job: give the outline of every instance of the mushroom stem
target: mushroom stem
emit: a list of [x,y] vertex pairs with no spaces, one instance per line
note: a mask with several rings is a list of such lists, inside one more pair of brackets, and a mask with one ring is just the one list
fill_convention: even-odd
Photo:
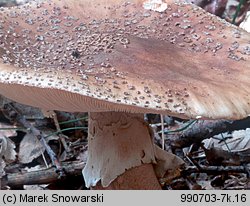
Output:
[[136,190],[142,190],[140,189],[147,190],[159,190],[162,188],[161,187],[156,176],[155,177],[155,172],[152,164],[143,164],[143,165],[129,169],[126,172],[119,176],[112,182],[110,184],[108,187],[103,187],[100,182],[94,187],[92,187],[92,189],[101,190],[127,190],[131,189]]
[[135,114],[118,112],[101,112],[97,113],[89,113],[89,133],[88,139],[89,143],[88,156],[88,160],[86,166],[83,171],[83,173],[87,187],[93,187],[98,189],[102,188],[117,189],[159,189],[161,188],[153,169],[152,163],[156,163],[154,146],[148,125],[144,121],[143,115],[139,114]]

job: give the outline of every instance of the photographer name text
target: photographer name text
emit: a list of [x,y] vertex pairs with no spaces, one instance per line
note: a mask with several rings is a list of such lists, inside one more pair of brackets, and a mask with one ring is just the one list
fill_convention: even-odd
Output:
[[62,195],[54,193],[54,194],[49,195],[43,194],[38,195],[20,194],[4,194],[2,197],[2,202],[6,205],[10,203],[14,204],[21,203],[66,203],[64,202],[71,203],[103,203],[104,199],[104,198],[103,194],[87,195]]

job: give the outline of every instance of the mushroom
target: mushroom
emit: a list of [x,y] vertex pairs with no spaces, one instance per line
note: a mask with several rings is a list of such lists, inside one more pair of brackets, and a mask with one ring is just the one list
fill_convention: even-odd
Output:
[[220,119],[239,119],[250,115],[250,66],[249,62],[250,48],[250,35],[241,29],[222,20],[194,5],[170,0],[101,0],[97,1],[87,0],[49,0],[42,3],[33,3],[18,7],[0,9],[0,94],[18,102],[49,110],[78,111],[89,112],[89,157],[83,173],[87,187],[118,189],[160,189],[153,167],[157,160],[156,152],[149,129],[143,118],[143,114],[148,113],[164,114],[185,118]]

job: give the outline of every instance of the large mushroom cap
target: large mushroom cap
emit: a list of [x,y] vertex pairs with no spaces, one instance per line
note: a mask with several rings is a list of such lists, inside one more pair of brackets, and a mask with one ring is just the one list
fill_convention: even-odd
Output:
[[41,3],[35,3],[13,8],[2,8],[0,12],[0,94],[19,102],[47,109],[71,111],[123,111],[141,113],[158,113],[190,118],[202,117],[215,119],[220,118],[235,119],[244,117],[250,114],[250,35],[244,31],[218,18],[191,4],[177,3],[172,0],[121,0],[111,1],[101,0],[97,1],[89,0],[51,0]]

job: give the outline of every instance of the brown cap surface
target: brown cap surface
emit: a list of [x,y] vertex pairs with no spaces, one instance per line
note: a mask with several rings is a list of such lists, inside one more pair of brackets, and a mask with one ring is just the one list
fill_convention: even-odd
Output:
[[250,115],[250,34],[218,18],[191,4],[175,3],[171,0],[131,0],[130,2],[121,0],[100,1],[86,0],[51,0],[43,3],[34,3],[12,8],[1,8],[0,15],[0,94],[19,102],[47,109],[71,111],[123,111],[141,113],[158,113],[190,118],[202,117],[216,119],[220,118],[237,119]]

